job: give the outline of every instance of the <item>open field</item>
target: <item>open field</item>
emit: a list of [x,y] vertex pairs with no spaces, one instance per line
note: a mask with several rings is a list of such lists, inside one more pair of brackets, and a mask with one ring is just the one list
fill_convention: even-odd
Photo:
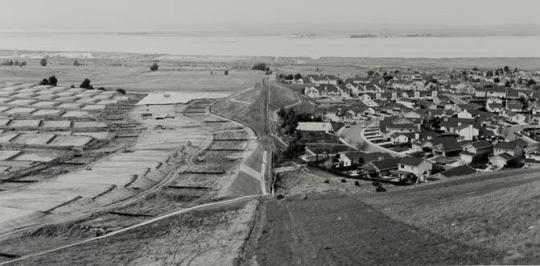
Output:
[[497,256],[496,252],[455,242],[425,230],[419,229],[401,222],[397,222],[354,197],[337,194],[309,194],[307,198],[295,197],[279,201],[270,199],[261,209],[262,222],[256,229],[258,237],[255,241],[252,253],[259,265],[415,265],[438,264],[472,264],[491,263]]
[[540,258],[538,247],[540,232],[538,205],[538,200],[540,176],[537,170],[516,170],[456,179],[441,183],[363,198],[365,202],[395,219],[417,227],[469,245],[497,250],[503,257],[496,263],[524,264],[537,264]]
[[[157,55],[113,54],[96,54],[91,58],[71,58],[59,56],[49,58],[47,67],[39,66],[40,57],[34,58],[40,52],[8,51],[2,51],[0,55],[4,57],[27,62],[27,66],[21,68],[17,66],[0,66],[0,81],[19,82],[39,81],[54,74],[59,80],[59,84],[66,86],[75,85],[76,87],[86,78],[90,79],[94,87],[104,87],[113,89],[123,88],[129,91],[147,92],[156,91],[218,91],[231,92],[250,87],[264,76],[263,72],[250,70],[255,60],[237,60],[233,58],[227,61],[195,59],[170,59]],[[153,72],[148,67],[154,62],[159,62],[159,71]],[[76,59],[81,65],[77,66],[72,65]],[[228,75],[224,75],[225,69],[229,69]],[[27,58],[30,53],[33,57]],[[42,53],[44,57],[48,53]]]

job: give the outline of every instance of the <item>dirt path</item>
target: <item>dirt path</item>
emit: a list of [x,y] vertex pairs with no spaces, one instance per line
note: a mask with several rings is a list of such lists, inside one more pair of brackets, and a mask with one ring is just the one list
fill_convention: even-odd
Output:
[[440,264],[469,264],[490,263],[496,254],[488,250],[484,250],[456,243],[442,237],[391,219],[380,212],[361,202],[358,198],[333,194],[328,195],[310,196],[306,199],[298,198],[279,201],[273,200],[267,202],[265,214],[266,220],[256,248],[257,261],[262,265],[378,265],[382,264],[401,265]]

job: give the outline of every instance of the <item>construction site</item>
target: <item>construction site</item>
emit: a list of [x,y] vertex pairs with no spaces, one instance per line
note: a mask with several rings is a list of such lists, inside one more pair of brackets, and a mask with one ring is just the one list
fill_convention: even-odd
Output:
[[[0,172],[0,263],[31,257],[45,251],[123,230],[160,216],[208,203],[245,198],[247,203],[253,197],[267,192],[263,175],[268,169],[265,150],[257,144],[255,132],[242,124],[210,113],[210,107],[214,100],[189,98],[166,104],[153,101],[155,94],[133,94],[114,91],[8,83],[0,86]],[[243,209],[254,205],[243,202],[237,208],[244,216],[243,225],[254,212]]]

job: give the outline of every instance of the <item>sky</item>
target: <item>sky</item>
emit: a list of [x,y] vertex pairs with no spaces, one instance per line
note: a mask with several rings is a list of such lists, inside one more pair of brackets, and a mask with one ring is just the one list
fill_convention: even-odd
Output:
[[470,25],[529,24],[540,24],[540,1],[536,0],[334,0],[161,0],[0,0],[0,28],[27,30],[28,29],[49,29],[56,30],[77,28],[96,29],[152,29],[164,27],[180,28],[201,25],[237,24],[258,25],[280,23],[354,23],[363,24],[367,23],[431,25]]

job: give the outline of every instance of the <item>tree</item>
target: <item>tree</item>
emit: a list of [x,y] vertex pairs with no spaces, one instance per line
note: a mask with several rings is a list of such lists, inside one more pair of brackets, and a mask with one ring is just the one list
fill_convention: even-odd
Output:
[[526,85],[529,86],[531,86],[536,85],[536,81],[532,79],[530,79],[528,80]]
[[224,76],[225,74],[226,76],[229,74],[229,70],[225,70],[224,72]]
[[125,95],[126,93],[125,89],[120,88],[116,90],[118,93]]
[[298,73],[294,75],[294,79],[297,80],[301,79],[302,77],[303,76],[299,73]]
[[74,66],[80,66],[80,64],[76,59],[73,63]]
[[500,82],[500,79],[499,78],[495,78],[494,77],[493,82],[498,83]]
[[510,73],[510,68],[508,66],[504,66],[503,71],[504,69],[504,73]]
[[91,81],[87,78],[85,79],[84,79],[82,83],[81,83],[79,87],[81,88],[88,89],[94,89],[92,85],[91,86]]
[[157,71],[159,67],[157,63],[154,62],[150,67],[150,70],[153,71]]
[[48,81],[45,77],[39,84],[40,85],[48,85]]
[[288,146],[286,150],[284,152],[284,156],[287,158],[292,159],[297,157],[301,155],[305,152],[305,145],[301,139],[301,134],[297,133],[293,140],[290,141]]
[[372,77],[374,75],[374,71],[373,70],[369,70],[367,73],[368,77]]
[[19,67],[21,67],[22,69],[22,67],[27,65],[28,64],[24,61],[23,61],[19,63]]
[[48,85],[57,86],[58,81],[57,78],[53,75],[54,76],[50,76],[48,79]]
[[46,58],[42,58],[40,61],[40,65],[44,67],[47,66],[48,62]]

